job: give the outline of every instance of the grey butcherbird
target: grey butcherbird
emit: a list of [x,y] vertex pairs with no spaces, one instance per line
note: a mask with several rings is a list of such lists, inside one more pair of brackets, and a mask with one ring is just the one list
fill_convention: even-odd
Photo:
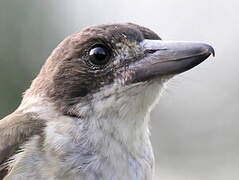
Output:
[[190,69],[203,61],[215,51],[208,44],[188,42],[172,42],[162,41],[159,36],[147,28],[129,23],[125,24],[101,25],[88,28],[65,39],[52,53],[29,89],[25,93],[21,104],[17,110],[0,121],[0,161],[1,167],[0,176],[5,180],[59,180],[63,179],[76,180],[150,180],[153,174],[154,160],[148,126],[150,111],[158,98],[165,82],[175,75]]

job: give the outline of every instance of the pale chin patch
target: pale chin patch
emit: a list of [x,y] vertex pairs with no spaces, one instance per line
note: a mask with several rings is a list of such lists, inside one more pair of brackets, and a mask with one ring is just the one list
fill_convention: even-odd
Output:
[[163,91],[166,87],[167,81],[173,76],[163,76],[165,77],[156,78],[150,81],[133,84],[126,86],[122,86],[117,83],[103,87],[100,92],[94,94],[93,103],[94,111],[102,114],[106,112],[107,110],[112,112],[114,111],[118,111],[123,114],[127,115],[129,113],[134,113],[145,114],[150,112],[155,106],[158,102],[161,95]]
[[160,77],[156,78],[147,82],[149,84],[145,87],[144,96],[142,96],[142,102],[146,104],[147,107],[144,107],[147,109],[147,113],[150,113],[152,110],[157,104],[158,103],[161,96],[164,91],[167,87],[167,82],[174,76],[170,75],[172,76],[168,76]]

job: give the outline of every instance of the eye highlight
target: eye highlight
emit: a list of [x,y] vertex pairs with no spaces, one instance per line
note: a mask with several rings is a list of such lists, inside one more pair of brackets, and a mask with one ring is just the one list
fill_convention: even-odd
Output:
[[110,53],[109,49],[105,46],[101,44],[96,44],[98,45],[95,45],[90,49],[89,54],[89,58],[92,64],[100,66],[100,65],[104,65],[108,63],[110,59]]

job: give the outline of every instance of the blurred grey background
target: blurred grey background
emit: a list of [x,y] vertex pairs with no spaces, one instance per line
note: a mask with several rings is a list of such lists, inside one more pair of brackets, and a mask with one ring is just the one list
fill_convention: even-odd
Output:
[[0,119],[16,109],[21,100],[21,95],[29,86],[32,80],[36,76],[45,60],[60,41],[69,35],[80,30],[84,27],[96,24],[122,22],[133,22],[150,28],[159,34],[163,39],[174,40],[204,41],[214,46],[217,56],[209,59],[197,67],[171,80],[168,85],[168,89],[151,115],[152,137],[157,166],[155,179],[174,180],[224,180],[239,179],[239,123],[238,119],[239,101],[239,61],[238,57],[239,29],[239,0],[202,0],[198,1],[186,0],[169,0],[165,1],[155,0],[123,0],[119,1],[105,0],[100,1],[92,0],[82,1],[78,0],[64,1],[55,0],[47,1],[0,0]]

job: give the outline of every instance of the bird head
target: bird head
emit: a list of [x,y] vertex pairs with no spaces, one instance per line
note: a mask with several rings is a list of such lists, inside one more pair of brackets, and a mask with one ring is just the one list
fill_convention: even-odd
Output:
[[214,52],[213,48],[207,44],[188,42],[173,42],[164,41],[154,32],[144,27],[134,24],[129,23],[127,24],[122,24],[102,25],[90,27],[68,37],[58,45],[46,62],[37,78],[33,82],[31,88],[26,92],[25,97],[34,96],[42,97],[48,99],[56,105],[60,111],[67,115],[80,117],[89,111],[102,112],[110,111],[114,110],[118,113],[124,110],[131,111],[133,106],[144,113],[155,101],[165,82],[176,74],[189,70],[203,61]]

